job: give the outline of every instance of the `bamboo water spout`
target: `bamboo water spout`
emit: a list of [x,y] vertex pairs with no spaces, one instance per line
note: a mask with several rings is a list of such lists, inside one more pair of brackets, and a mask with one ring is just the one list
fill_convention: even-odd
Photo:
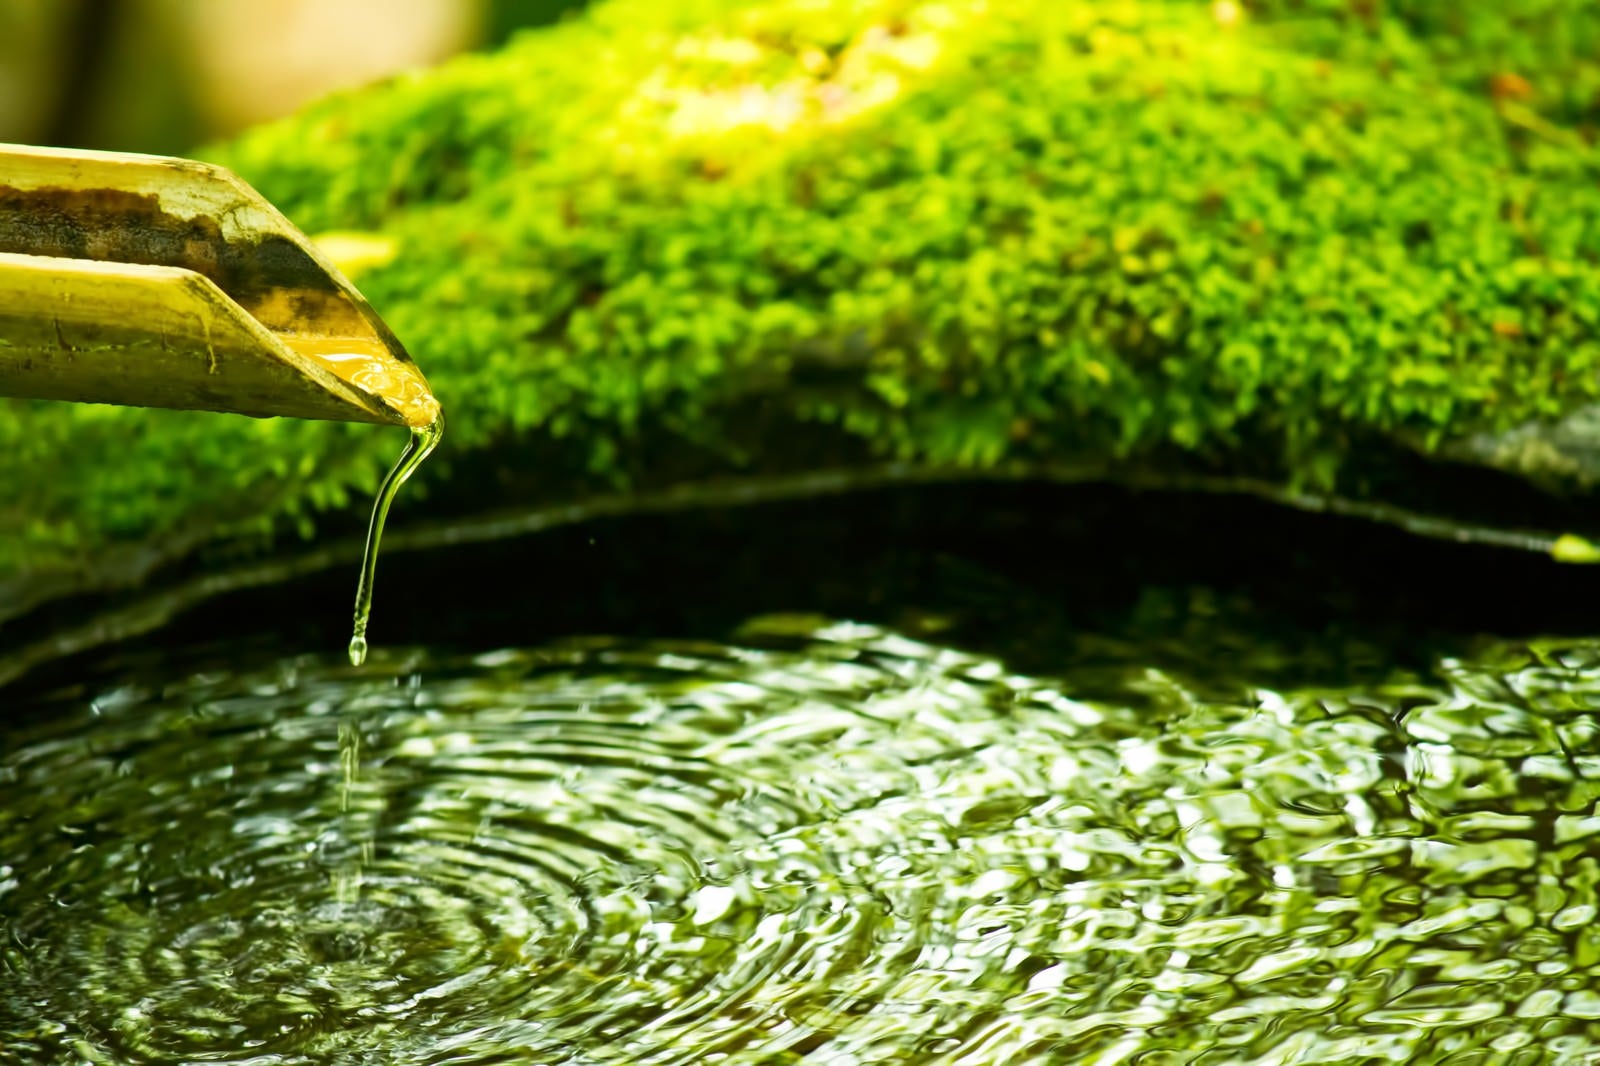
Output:
[[436,421],[440,407],[402,345],[349,281],[263,197],[225,169],[181,159],[0,144],[0,396],[213,411],[425,427]]

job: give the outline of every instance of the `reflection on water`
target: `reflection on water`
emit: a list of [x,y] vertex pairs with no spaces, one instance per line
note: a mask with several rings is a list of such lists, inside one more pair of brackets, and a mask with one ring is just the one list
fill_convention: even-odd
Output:
[[28,715],[0,751],[0,1045],[22,1062],[475,1063],[1144,1063],[1593,1062],[1600,1058],[1600,723],[1600,651],[1583,646],[1505,646],[1357,690],[1268,690],[1154,670],[1130,653],[1050,677],[1017,675],[1003,662],[864,626],[775,617],[750,624],[733,645],[593,640],[448,660],[390,653],[361,673],[327,660],[285,662],[247,676],[198,675],[157,692],[128,686]]

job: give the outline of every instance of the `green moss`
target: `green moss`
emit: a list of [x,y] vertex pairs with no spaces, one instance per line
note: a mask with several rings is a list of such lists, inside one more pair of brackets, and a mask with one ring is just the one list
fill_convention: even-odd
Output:
[[[537,471],[553,495],[585,477],[620,484],[672,477],[671,445],[759,473],[805,425],[825,426],[861,454],[978,468],[1011,459],[1177,455],[1318,487],[1335,481],[1352,441],[1398,438],[1426,446],[1560,415],[1600,397],[1600,172],[1592,141],[1600,74],[1600,19],[1584,1],[1276,0],[1242,4],[1238,21],[1213,3],[930,0],[611,0],[582,21],[522,37],[504,51],[330,101],[215,151],[309,231],[363,229],[393,237],[401,254],[357,280],[432,378],[451,422],[440,460],[419,482],[472,481],[494,505],[494,476],[530,445],[560,440],[581,469]],[[372,487],[400,440],[378,430],[224,417],[17,404],[0,437],[15,459],[0,476],[0,568],[56,568],[187,531],[230,536],[306,519]]]

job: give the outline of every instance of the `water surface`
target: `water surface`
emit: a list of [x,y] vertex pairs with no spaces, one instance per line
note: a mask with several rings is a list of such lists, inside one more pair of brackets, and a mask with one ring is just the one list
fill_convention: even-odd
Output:
[[1600,649],[1582,644],[1508,645],[1359,688],[1271,688],[1186,677],[1110,652],[1054,677],[1017,674],[1001,660],[858,624],[779,616],[753,621],[730,643],[585,639],[452,659],[393,652],[365,672],[324,657],[282,661],[242,674],[106,689],[83,706],[49,708],[8,733],[0,769],[0,1039],[14,1061],[470,1063],[1589,1062],[1600,1056],[1599,789]]
[[0,1061],[27,1063],[481,1064],[736,1063],[1591,1063],[1600,1060],[1600,736],[1600,641],[1589,638],[1593,575],[1250,509],[1032,492],[953,501],[947,493],[581,528],[499,549],[394,557],[375,661],[358,671],[343,661],[347,571],[217,602],[130,651],[82,657],[5,694],[0,729]]

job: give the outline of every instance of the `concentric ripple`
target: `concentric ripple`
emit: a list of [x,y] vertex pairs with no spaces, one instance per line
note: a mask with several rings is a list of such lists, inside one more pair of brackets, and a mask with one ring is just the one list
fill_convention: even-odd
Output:
[[1182,679],[1129,664],[1050,679],[1016,676],[1000,662],[861,626],[769,619],[751,626],[738,647],[586,641],[445,662],[392,656],[363,673],[324,661],[292,661],[250,676],[199,675],[156,692],[127,686],[84,704],[31,707],[0,735],[0,1042],[5,1061],[120,1063],[1144,1063],[1591,1062],[1600,1060],[1600,723],[1600,648],[1504,648],[1366,691],[1191,690]]

